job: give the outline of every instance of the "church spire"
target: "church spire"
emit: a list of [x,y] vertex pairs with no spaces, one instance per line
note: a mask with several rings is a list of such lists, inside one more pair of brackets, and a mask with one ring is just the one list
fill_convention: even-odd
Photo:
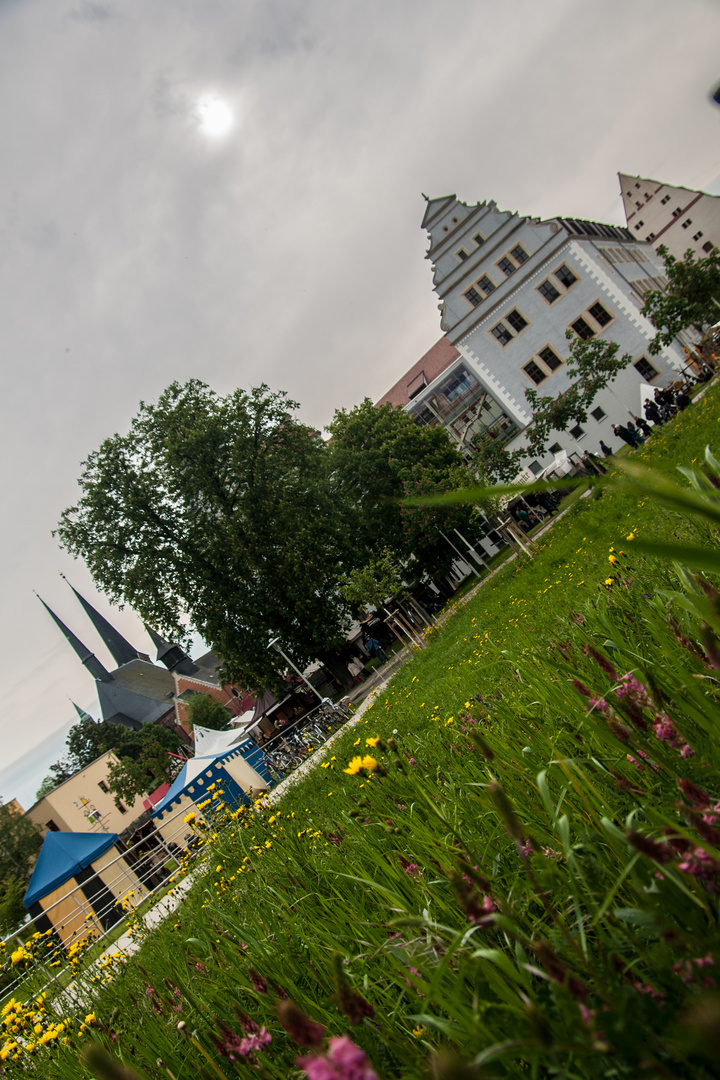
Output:
[[96,680],[102,682],[112,682],[112,676],[92,652],[73,634],[40,597],[37,593],[38,598],[70,644],[85,667]]
[[77,714],[82,721],[88,722],[95,723],[94,719],[91,715],[70,699],[72,704],[75,709]]
[[93,624],[99,635],[113,657],[118,667],[139,658],[137,650],[68,582],[67,582]]

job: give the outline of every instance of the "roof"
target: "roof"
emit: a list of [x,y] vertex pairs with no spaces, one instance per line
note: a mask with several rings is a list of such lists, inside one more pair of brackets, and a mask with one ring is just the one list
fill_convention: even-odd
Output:
[[244,732],[240,735],[236,732],[229,732],[236,738],[234,745],[216,752],[212,751],[201,756],[195,756],[187,761],[174,781],[169,790],[155,807],[152,816],[156,817],[181,796],[185,790],[196,778],[209,769],[222,769],[224,761],[239,750],[242,743],[247,741],[254,747],[253,743],[248,740]]
[[36,902],[73,877],[81,870],[86,868],[115,844],[118,838],[116,833],[107,834],[89,833],[49,832],[45,838],[28,887],[24,897],[24,904],[28,909]]
[[462,354],[452,345],[447,337],[443,337],[410,368],[393,387],[376,402],[377,406],[388,403],[396,407],[404,407],[418,391],[435,380],[440,374],[454,363]]
[[136,659],[112,672],[112,682],[98,683],[98,695],[104,719],[109,719],[121,714],[141,723],[155,722],[174,707],[175,682],[171,673],[165,669],[148,662]]

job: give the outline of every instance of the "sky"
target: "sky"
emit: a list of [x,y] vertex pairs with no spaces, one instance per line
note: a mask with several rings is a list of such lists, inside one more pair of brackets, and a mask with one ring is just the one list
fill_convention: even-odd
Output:
[[[423,198],[455,193],[467,203],[493,198],[501,208],[544,217],[560,214],[623,224],[617,171],[720,193],[720,108],[709,99],[720,78],[720,7],[715,0],[446,0],[155,0],[0,0],[0,347],[4,362],[0,431],[3,461],[2,654],[7,674],[1,715],[0,796],[30,804],[74,717],[71,699],[98,716],[94,685],[32,593],[39,593],[106,664],[110,661],[60,574],[64,573],[139,649],[151,645],[133,612],[112,612],[82,567],[59,549],[51,534],[62,511],[76,501],[81,462],[106,436],[127,429],[140,401],[152,401],[173,380],[201,379],[221,393],[266,382],[300,402],[300,419],[320,427],[367,396],[377,399],[441,336],[422,230]],[[223,101],[235,120],[223,137],[201,127],[207,98]]]

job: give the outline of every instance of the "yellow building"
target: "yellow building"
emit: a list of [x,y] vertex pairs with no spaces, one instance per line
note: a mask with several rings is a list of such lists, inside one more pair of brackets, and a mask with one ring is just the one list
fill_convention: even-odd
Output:
[[114,795],[110,792],[108,775],[110,764],[117,763],[118,759],[112,751],[108,751],[39,800],[27,812],[28,817],[45,831],[62,832],[121,833],[145,812],[143,796],[138,796],[133,803],[127,805],[120,801],[116,804]]

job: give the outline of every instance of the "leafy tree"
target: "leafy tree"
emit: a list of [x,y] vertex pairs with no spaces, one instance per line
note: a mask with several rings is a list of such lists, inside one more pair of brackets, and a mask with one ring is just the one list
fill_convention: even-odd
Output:
[[6,933],[13,930],[24,918],[27,912],[23,901],[23,897],[27,887],[27,877],[17,878],[10,877],[0,883],[0,933]]
[[473,516],[473,509],[464,502],[435,505],[413,501],[425,496],[439,496],[470,487],[476,483],[475,476],[463,465],[456,465],[439,478],[430,470],[418,465],[407,472],[403,485],[405,498],[410,501],[402,503],[401,512],[407,545],[428,568],[441,573],[447,573],[457,557],[455,528],[464,533],[470,529]]
[[209,694],[197,693],[190,698],[189,705],[189,718],[193,727],[198,726],[216,730],[223,730],[227,728],[231,715],[219,700]]
[[257,689],[281,685],[267,643],[278,635],[300,666],[317,657],[334,669],[332,651],[343,642],[346,614],[336,589],[338,568],[347,545],[327,474],[327,451],[320,434],[294,419],[295,402],[265,386],[220,397],[204,384],[194,379],[184,385],[173,383],[153,405],[142,404],[126,435],[113,435],[86,459],[79,482],[83,493],[78,503],[63,513],[57,532],[62,546],[85,561],[97,586],[115,603],[128,603],[146,620],[167,635],[183,639],[185,617],[222,658],[226,677]]
[[555,433],[586,422],[589,410],[598,393],[612,382],[616,377],[633,360],[630,354],[619,355],[619,343],[597,338],[583,340],[569,330],[566,335],[570,343],[570,353],[566,367],[567,375],[573,380],[568,388],[555,396],[540,396],[534,388],[527,388],[525,393],[532,409],[532,418],[524,433],[528,446],[510,451],[486,438],[481,440],[475,448],[478,469],[495,482],[509,482],[516,476],[525,457],[544,455]]
[[385,548],[363,566],[353,571],[344,578],[340,586],[340,592],[356,614],[368,605],[378,609],[387,598],[397,595],[404,586],[404,578],[397,566],[397,560],[390,548]]
[[130,804],[140,795],[151,793],[163,783],[171,783],[182,766],[182,762],[168,753],[167,749],[154,740],[148,740],[136,758],[125,757],[116,763],[110,763],[108,770],[108,783],[117,803],[120,799]]
[[447,479],[450,470],[463,465],[463,459],[442,427],[421,427],[402,409],[386,404],[376,407],[368,397],[350,411],[338,410],[327,429],[331,436],[330,449],[332,474],[339,502],[357,553],[356,561],[362,566],[376,554],[380,545],[407,556],[407,540],[400,504],[405,490],[404,485],[416,466],[422,466],[439,482]]
[[35,799],[38,801],[51,792],[57,786],[58,781],[54,775],[48,775],[42,781],[36,792]]
[[647,292],[642,312],[651,322],[658,332],[649,347],[651,354],[658,354],[664,346],[668,346],[680,332],[692,327],[700,333],[707,326],[720,320],[720,251],[714,247],[707,256],[696,258],[691,248],[687,250],[682,259],[675,258],[663,244],[658,250],[664,261],[668,284],[666,289]]
[[0,804],[0,881],[13,878],[24,880],[28,877],[30,867],[41,845],[41,830],[37,825],[24,815],[12,804]]

